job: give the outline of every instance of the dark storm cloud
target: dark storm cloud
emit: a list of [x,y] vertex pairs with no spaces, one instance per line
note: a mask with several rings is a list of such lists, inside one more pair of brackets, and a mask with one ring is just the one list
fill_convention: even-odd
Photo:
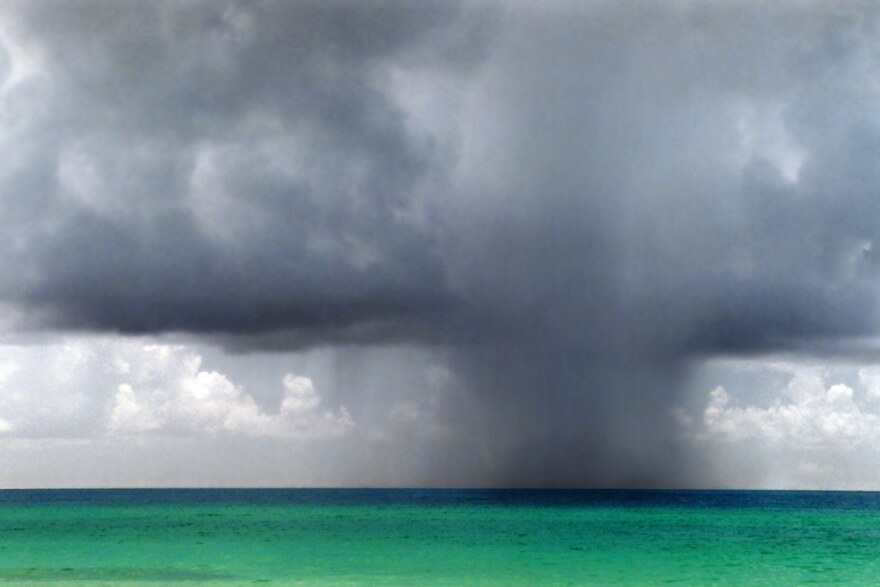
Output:
[[[26,3],[6,5],[9,82],[3,91],[3,149],[12,154],[0,166],[3,228],[10,244],[0,271],[2,297],[52,326],[131,332],[184,331],[219,336],[234,348],[299,348],[324,344],[408,341],[442,342],[453,348],[452,365],[473,401],[447,409],[470,454],[448,457],[472,463],[474,446],[481,456],[474,483],[675,485],[695,475],[678,453],[667,411],[694,358],[721,353],[793,348],[877,333],[876,241],[880,235],[880,131],[876,10],[860,5],[709,3],[554,3],[536,6],[349,3]],[[14,75],[13,57],[22,51],[34,57],[31,75]]]
[[247,3],[29,2],[5,5],[8,53],[25,53],[35,65],[26,77],[9,80],[4,96],[6,152],[17,152],[4,167],[0,187],[4,203],[5,232],[14,244],[7,251],[1,292],[5,299],[42,310],[43,319],[55,326],[133,332],[170,330],[249,333],[295,327],[330,331],[354,324],[429,314],[451,304],[442,284],[442,267],[429,238],[407,220],[413,188],[431,164],[431,141],[407,131],[402,113],[387,92],[391,66],[419,68],[420,52],[430,51],[434,67],[463,68],[480,46],[462,31],[457,54],[431,35],[456,22],[458,9],[453,3]]

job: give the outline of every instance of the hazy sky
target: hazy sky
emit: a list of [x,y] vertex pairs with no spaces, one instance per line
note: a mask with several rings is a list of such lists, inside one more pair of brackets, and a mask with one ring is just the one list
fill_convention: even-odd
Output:
[[344,2],[8,0],[0,4],[0,358],[0,486],[249,485],[880,487],[880,223],[880,9],[863,2]]

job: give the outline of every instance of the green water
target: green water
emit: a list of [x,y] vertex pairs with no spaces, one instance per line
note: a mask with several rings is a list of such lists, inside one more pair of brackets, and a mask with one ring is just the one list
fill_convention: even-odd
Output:
[[880,578],[880,498],[875,494],[797,494],[753,492],[418,492],[414,491],[308,492],[94,492],[0,492],[0,505],[0,583],[22,585],[164,585],[187,584],[228,585],[727,585],[876,584]]

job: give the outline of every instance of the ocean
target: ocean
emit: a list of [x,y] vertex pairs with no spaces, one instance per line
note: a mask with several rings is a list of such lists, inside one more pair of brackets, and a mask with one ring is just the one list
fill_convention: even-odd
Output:
[[298,586],[613,585],[728,585],[877,584],[880,580],[880,493],[759,491],[499,490],[150,489],[142,490],[0,490],[0,584],[53,586],[96,585],[294,585]]

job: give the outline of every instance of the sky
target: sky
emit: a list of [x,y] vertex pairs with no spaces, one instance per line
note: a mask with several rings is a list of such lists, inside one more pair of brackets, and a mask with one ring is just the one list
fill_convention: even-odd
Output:
[[868,3],[710,1],[368,2],[8,0],[0,8],[0,487],[219,486],[364,486],[880,488],[880,241],[880,9]]

